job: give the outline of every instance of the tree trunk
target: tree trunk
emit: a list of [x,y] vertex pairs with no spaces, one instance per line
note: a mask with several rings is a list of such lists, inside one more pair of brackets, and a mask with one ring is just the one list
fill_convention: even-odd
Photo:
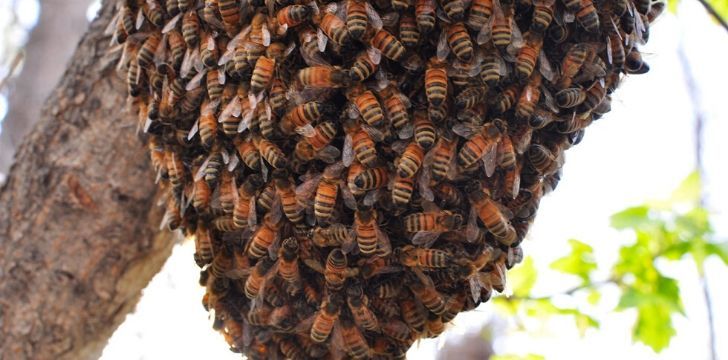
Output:
[[7,181],[0,191],[0,359],[82,359],[98,357],[111,334],[138,301],[141,290],[159,269],[169,254],[173,243],[171,234],[157,230],[163,211],[156,204],[156,189],[145,149],[135,134],[136,117],[125,112],[126,94],[122,79],[114,73],[113,66],[105,68],[102,60],[110,39],[102,33],[113,15],[113,2],[107,1],[81,42],[64,76],[42,111],[37,125],[21,144]]

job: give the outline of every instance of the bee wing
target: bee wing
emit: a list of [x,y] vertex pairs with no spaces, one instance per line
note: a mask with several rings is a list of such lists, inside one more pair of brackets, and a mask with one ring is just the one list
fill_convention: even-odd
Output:
[[430,248],[434,243],[438,239],[441,232],[435,231],[420,231],[415,234],[412,238],[412,244],[420,246],[426,248]]
[[441,33],[437,45],[436,54],[438,60],[442,61],[446,60],[450,52],[450,47],[448,43],[448,38],[446,29],[443,29]]
[[466,234],[466,240],[471,243],[477,240],[479,234],[481,230],[479,228],[477,224],[477,219],[478,217],[475,208],[471,208],[468,218],[468,222],[467,222],[465,234]]
[[267,24],[265,23],[264,23],[261,28],[263,43],[264,46],[267,47],[270,45],[271,41],[271,34]]
[[167,22],[167,23],[163,28],[161,33],[165,34],[174,29],[181,18],[183,14],[179,13]]
[[204,71],[199,72],[186,84],[185,89],[186,91],[190,91],[198,88],[201,86],[201,82],[203,78],[206,74],[207,70],[202,70]]
[[546,79],[550,82],[553,83],[557,81],[557,72],[553,68],[550,63],[544,51],[542,50],[539,55],[539,71],[543,76]]
[[493,20],[495,16],[493,15],[488,18],[488,19],[478,33],[477,38],[476,36],[476,41],[478,45],[483,45],[487,43],[491,38],[492,32],[492,28]]
[[380,227],[377,224],[376,229],[378,241],[378,248],[379,252],[378,255],[384,257],[389,256],[392,252],[392,248],[390,240],[386,232],[382,231]]
[[[274,260],[278,260],[278,250],[280,249],[281,243],[280,236],[280,232],[276,232],[274,240],[270,247],[268,249],[268,253],[270,258]],[[269,273],[273,273],[274,274],[278,272],[276,271],[272,271]]]
[[318,152],[315,157],[318,159],[327,163],[334,163],[341,155],[339,149],[331,145],[328,145]]
[[510,195],[514,199],[518,196],[520,189],[520,168],[518,167],[514,167],[508,170],[509,171],[515,173],[512,175],[514,180],[513,180],[512,184],[509,184],[508,190]]
[[319,52],[324,52],[327,44],[328,38],[323,32],[320,28],[318,28],[317,33],[317,44]]
[[252,270],[252,268],[247,268],[243,269],[236,269],[228,270],[225,274],[225,276],[229,278],[234,280],[241,279],[245,278],[249,276]]
[[382,24],[383,26],[392,27],[397,25],[399,20],[399,12],[395,11],[393,11],[386,14],[382,17],[381,18]]
[[198,131],[199,129],[199,118],[198,118],[193,125],[187,136],[187,139],[188,141],[192,139]]
[[496,159],[497,155],[497,148],[496,144],[492,144],[486,152],[482,159],[483,165],[484,165],[485,173],[487,177],[491,177],[494,173],[496,168],[497,163]]
[[227,169],[231,172],[235,170],[235,168],[239,165],[240,161],[236,153],[232,153],[230,156],[230,161],[229,161]]
[[256,197],[252,196],[250,200],[249,208],[248,221],[248,225],[249,227],[256,226],[257,224],[257,220],[256,201]]
[[354,158],[353,143],[352,136],[348,134],[345,137],[342,154],[342,161],[345,166],[349,167],[352,163]]
[[374,205],[378,200],[380,196],[381,192],[382,189],[375,189],[377,190],[370,191],[365,195],[362,201],[363,205]]
[[453,133],[462,137],[468,139],[474,135],[480,130],[480,126],[470,123],[459,123],[454,125],[452,129]]
[[242,105],[241,101],[239,97],[235,96],[225,107],[218,118],[218,122],[222,123],[229,117],[233,116],[238,117],[242,110]]
[[414,126],[411,122],[406,124],[401,128],[399,129],[397,133],[399,138],[404,140],[412,138],[414,134]]
[[312,137],[316,135],[316,132],[313,126],[310,123],[300,127],[297,127],[295,130],[296,133],[305,137]]
[[205,171],[212,156],[212,154],[210,154],[207,158],[202,164],[196,173],[194,177],[194,181],[198,181],[202,179],[205,175]]
[[317,189],[319,183],[321,179],[321,174],[317,174],[296,187],[295,192],[297,200],[303,202],[308,202]]
[[408,146],[409,142],[399,140],[401,141],[396,141],[391,145],[391,149],[398,154],[402,154]]
[[374,142],[382,142],[385,138],[385,134],[380,130],[371,126],[367,125],[361,125],[362,129],[369,135]]
[[140,7],[137,14],[135,22],[135,26],[136,30],[138,30],[142,27],[144,23],[145,17],[143,13],[142,8]]
[[377,49],[372,47],[368,47],[366,51],[369,58],[372,63],[378,65],[381,61],[381,51]]
[[269,170],[263,158],[261,156],[260,163],[261,174],[262,176],[264,181],[266,181],[268,180]]
[[355,230],[357,226],[354,224],[353,228],[349,230],[348,235],[341,245],[342,253],[343,251],[346,255],[352,252],[356,249],[358,244],[356,240],[357,239],[356,230]]
[[369,2],[370,1],[365,1],[365,7],[366,13],[369,19],[369,24],[376,30],[380,30],[383,26],[383,21],[379,14],[378,13]]
[[351,191],[346,184],[342,182],[342,183],[339,184],[340,191],[341,189],[342,198],[346,207],[352,210],[356,210],[357,206],[357,202],[354,196]]
[[277,223],[282,219],[283,215],[281,201],[280,197],[276,194],[274,200],[272,204],[269,212],[270,218],[269,220],[273,223]]
[[298,325],[293,329],[294,333],[299,334],[306,337],[310,336],[309,332],[318,313],[319,312],[316,312],[311,315],[305,319],[301,320]]
[[423,169],[425,170],[419,172],[418,181],[417,180],[418,185],[418,189],[422,198],[427,201],[432,202],[435,198],[433,191],[430,187],[431,179],[431,172],[427,169]]

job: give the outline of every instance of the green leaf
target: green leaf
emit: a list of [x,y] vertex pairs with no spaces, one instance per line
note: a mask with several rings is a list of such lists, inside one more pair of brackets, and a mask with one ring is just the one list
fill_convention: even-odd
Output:
[[724,264],[728,265],[728,242],[724,242],[720,243],[709,243],[705,245],[705,249],[707,254],[711,255],[715,255],[719,257],[724,263]]
[[633,329],[633,339],[641,342],[651,347],[655,352],[659,352],[669,345],[671,339],[676,333],[671,320],[671,312],[668,307],[656,304],[647,304],[642,306],[638,307],[638,314],[636,322]]
[[593,306],[598,304],[601,299],[601,294],[598,290],[594,289],[592,289],[589,293],[587,297],[587,302]]
[[508,281],[513,289],[513,294],[517,297],[528,297],[537,279],[537,272],[534,263],[533,258],[529,256],[525,258],[523,263],[509,271],[508,276]]
[[724,0],[708,0],[708,2],[723,20],[728,20],[728,1]]
[[649,215],[649,208],[643,205],[628,208],[612,215],[611,218],[611,226],[616,229],[638,228],[649,222],[648,213]]
[[680,0],[669,0],[667,1],[668,9],[669,11],[674,14],[677,12],[677,7],[679,3]]
[[569,244],[571,248],[571,252],[567,255],[553,262],[550,267],[561,272],[578,276],[582,279],[583,283],[589,282],[591,273],[597,268],[597,265],[593,255],[593,249],[590,245],[574,239],[570,239]]
[[673,203],[697,203],[700,199],[702,188],[702,183],[700,175],[697,171],[694,171],[684,179],[671,196],[670,201]]

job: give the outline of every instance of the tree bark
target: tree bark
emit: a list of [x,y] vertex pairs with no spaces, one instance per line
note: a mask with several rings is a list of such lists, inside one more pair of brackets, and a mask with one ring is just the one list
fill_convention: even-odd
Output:
[[173,241],[170,233],[156,230],[164,211],[156,205],[156,187],[144,147],[135,134],[136,116],[125,112],[126,93],[123,81],[113,70],[113,66],[105,68],[102,60],[110,39],[102,33],[113,15],[113,2],[105,1],[99,16],[93,23],[77,49],[66,72],[42,111],[38,123],[20,146],[6,183],[0,190],[0,359],[82,359],[98,357],[111,334],[138,301],[141,290],[160,268],[171,251]]

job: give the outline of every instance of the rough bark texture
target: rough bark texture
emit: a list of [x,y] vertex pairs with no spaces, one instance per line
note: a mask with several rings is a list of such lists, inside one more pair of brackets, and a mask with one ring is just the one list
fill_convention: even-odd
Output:
[[141,290],[162,265],[169,254],[173,243],[169,233],[156,231],[163,212],[156,204],[156,188],[144,148],[135,135],[135,116],[125,113],[125,88],[121,79],[110,69],[104,69],[102,59],[110,39],[102,34],[112,14],[112,2],[108,1],[82,41],[61,81],[43,109],[38,123],[19,148],[7,182],[0,190],[0,359],[82,359],[98,357],[108,338],[138,301]]

